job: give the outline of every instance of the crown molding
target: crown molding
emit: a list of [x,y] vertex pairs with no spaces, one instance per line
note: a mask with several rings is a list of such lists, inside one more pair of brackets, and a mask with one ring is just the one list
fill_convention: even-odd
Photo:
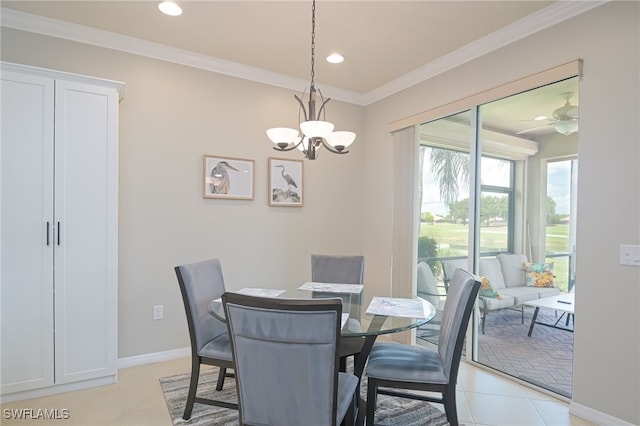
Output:
[[[10,28],[110,49],[187,66],[265,84],[298,91],[302,88],[307,87],[309,82],[305,80],[234,62],[156,43],[136,38],[50,18],[25,13],[5,8],[0,8],[1,27]],[[351,91],[329,86],[323,86],[323,93],[345,102],[361,105],[361,94]]]
[[[174,63],[269,85],[297,91],[308,85],[307,81],[301,79],[230,61],[98,29],[49,18],[29,14],[9,9],[1,8],[1,26],[120,51]],[[366,93],[361,93],[330,86],[322,86],[325,95],[334,99],[362,106],[366,106],[507,45],[551,26],[557,24],[608,2],[609,0],[588,0],[586,1],[559,1],[537,12],[504,27],[383,85]]]
[[363,95],[363,104],[368,105],[413,86],[470,61],[487,54],[500,48],[595,8],[611,0],[588,0],[586,1],[559,1],[539,11],[512,23],[494,32],[472,42],[433,61],[383,85]]

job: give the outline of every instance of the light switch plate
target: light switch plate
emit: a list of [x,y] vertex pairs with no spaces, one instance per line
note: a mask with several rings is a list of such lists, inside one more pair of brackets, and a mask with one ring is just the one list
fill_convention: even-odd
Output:
[[153,316],[152,314],[153,320],[162,320],[164,316],[163,309],[163,305],[154,305],[153,308]]
[[640,245],[633,245],[621,244],[620,247],[620,264],[622,265],[635,266],[640,267]]

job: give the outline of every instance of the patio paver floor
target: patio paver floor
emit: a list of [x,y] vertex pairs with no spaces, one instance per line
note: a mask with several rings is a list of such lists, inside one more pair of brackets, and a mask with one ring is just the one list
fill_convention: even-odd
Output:
[[[573,333],[547,327],[536,325],[531,337],[527,336],[534,308],[525,307],[525,324],[521,324],[520,312],[506,310],[490,313],[486,320],[485,335],[479,333],[478,347],[479,353],[478,361],[484,365],[570,398],[572,393]],[[539,321],[554,323],[561,314],[547,309],[541,309],[538,317]],[[563,316],[561,323],[565,325]],[[437,340],[429,338],[432,342]],[[573,327],[572,321],[569,328]]]

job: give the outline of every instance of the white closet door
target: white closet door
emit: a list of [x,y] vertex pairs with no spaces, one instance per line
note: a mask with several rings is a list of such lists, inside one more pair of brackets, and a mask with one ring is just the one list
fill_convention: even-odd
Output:
[[[54,384],[53,289],[53,244],[52,237],[53,213],[54,85],[51,79],[8,72],[2,72],[1,183],[1,283],[1,366],[2,394],[44,387]],[[47,236],[47,222],[50,231]]]
[[56,225],[55,258],[55,321],[56,384],[99,377],[115,373],[117,353],[117,306],[117,118],[118,95],[114,89],[58,80],[56,86],[55,218]]

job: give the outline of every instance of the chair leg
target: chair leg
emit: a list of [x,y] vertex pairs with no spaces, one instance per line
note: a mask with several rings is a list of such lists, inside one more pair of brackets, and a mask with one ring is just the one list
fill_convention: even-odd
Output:
[[218,391],[222,390],[224,383],[225,378],[227,374],[226,372],[226,368],[220,367],[218,376],[217,380],[216,389]]
[[195,400],[198,383],[199,379],[200,365],[200,361],[198,357],[192,357],[192,365],[189,389],[183,417],[184,420],[189,420],[192,412]]
[[443,401],[445,409],[446,416],[450,426],[458,426],[456,399],[455,386],[448,386],[446,391],[443,394]]
[[368,377],[367,385],[368,387],[367,391],[366,414],[366,425],[369,426],[369,425],[374,426],[374,420],[377,403],[377,380]]
[[481,328],[482,334],[485,334],[485,322],[487,314],[487,312],[485,311],[482,316],[481,323]]

